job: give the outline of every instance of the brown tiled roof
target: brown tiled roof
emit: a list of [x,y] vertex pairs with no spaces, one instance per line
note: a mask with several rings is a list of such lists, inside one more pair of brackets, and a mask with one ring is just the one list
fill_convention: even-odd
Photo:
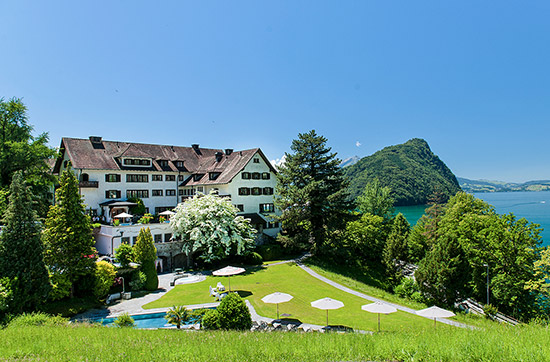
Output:
[[[88,139],[62,138],[61,145],[61,153],[66,152],[71,162],[73,168],[80,169],[111,170],[115,171],[120,170],[184,172],[195,174],[205,174],[200,180],[196,181],[192,178],[186,180],[185,185],[224,184],[230,182],[248,163],[255,154],[259,154],[274,172],[276,171],[259,148],[240,151],[233,151],[230,155],[226,155],[223,150],[219,149],[198,148],[198,152],[192,147],[186,147],[110,141],[102,141],[98,143],[93,143]],[[144,167],[126,166],[122,164],[121,157],[149,158],[153,160],[151,167]],[[221,172],[216,180],[209,180],[209,172]],[[54,173],[59,173],[62,157],[60,157],[55,164]],[[161,167],[158,161],[163,160],[168,161],[168,166]],[[176,161],[183,161],[184,167],[179,169],[176,166]],[[218,162],[216,154],[221,155]]]

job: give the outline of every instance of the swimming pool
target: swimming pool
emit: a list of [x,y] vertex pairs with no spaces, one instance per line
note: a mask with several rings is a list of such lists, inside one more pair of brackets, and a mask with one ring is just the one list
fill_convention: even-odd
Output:
[[[165,318],[166,314],[164,311],[159,313],[155,313],[135,315],[130,316],[134,319],[135,324],[135,328],[144,329],[173,328],[176,326],[175,325],[169,324]],[[106,326],[111,327],[115,326],[114,322],[117,318],[106,318],[97,321]],[[182,324],[185,325],[195,324],[196,320],[186,322]]]

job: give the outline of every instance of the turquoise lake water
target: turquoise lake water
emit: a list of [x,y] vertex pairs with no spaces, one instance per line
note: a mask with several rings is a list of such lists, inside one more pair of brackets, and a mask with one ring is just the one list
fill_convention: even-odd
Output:
[[[539,224],[543,229],[541,235],[545,246],[550,245],[550,191],[542,191],[540,192],[506,192],[484,193],[474,193],[476,197],[492,205],[499,214],[513,213],[518,218],[525,218],[530,222]],[[415,206],[397,207],[395,211],[403,213],[411,225],[415,225],[418,220],[424,213],[425,206]]]

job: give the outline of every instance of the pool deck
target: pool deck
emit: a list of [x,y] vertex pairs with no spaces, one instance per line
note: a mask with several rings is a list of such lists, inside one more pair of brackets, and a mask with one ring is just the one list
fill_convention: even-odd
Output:
[[[116,317],[124,313],[134,315],[154,313],[165,312],[171,308],[143,309],[143,305],[147,304],[160,298],[175,287],[169,285],[176,274],[174,273],[167,273],[158,275],[159,283],[159,289],[142,297],[125,300],[119,300],[103,308],[89,310],[74,317],[74,320],[81,320],[105,318],[109,318]],[[189,309],[206,308],[217,307],[220,302],[215,302],[213,303],[209,303],[185,306]],[[181,281],[176,283],[176,285],[181,284]]]

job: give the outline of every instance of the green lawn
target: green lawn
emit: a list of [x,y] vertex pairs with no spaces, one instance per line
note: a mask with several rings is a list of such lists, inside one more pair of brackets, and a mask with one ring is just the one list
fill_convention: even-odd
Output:
[[[329,311],[329,325],[342,325],[363,330],[377,330],[377,315],[360,310],[360,306],[371,302],[336,289],[312,277],[293,263],[279,265],[273,265],[266,268],[258,268],[241,275],[231,277],[231,284],[232,290],[237,290],[244,298],[249,300],[261,316],[276,318],[276,305],[262,303],[261,298],[276,291],[288,293],[295,297],[292,301],[278,305],[280,313],[290,314],[289,318],[298,320],[302,322],[322,325],[326,325],[326,312],[309,306],[312,301],[326,297],[339,300],[346,304],[344,308]],[[213,302],[215,298],[209,297],[209,286],[215,286],[219,280],[227,287],[227,277],[219,277],[209,276],[205,281],[193,284],[179,285],[158,300],[145,305],[146,309]],[[388,331],[423,330],[427,328],[433,328],[433,321],[403,312],[398,312],[388,315],[381,316],[381,323],[382,329]],[[453,328],[446,325],[438,324],[438,328]]]

